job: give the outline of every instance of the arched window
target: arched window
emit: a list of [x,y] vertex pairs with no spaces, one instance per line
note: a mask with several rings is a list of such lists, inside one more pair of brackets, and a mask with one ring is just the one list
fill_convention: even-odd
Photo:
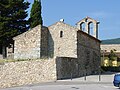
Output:
[[85,31],[85,23],[83,21],[80,25],[80,30]]
[[93,37],[94,31],[94,26],[92,22],[91,21],[88,25],[88,31],[89,35],[92,35]]
[[63,36],[63,31],[60,31],[60,38],[64,37]]

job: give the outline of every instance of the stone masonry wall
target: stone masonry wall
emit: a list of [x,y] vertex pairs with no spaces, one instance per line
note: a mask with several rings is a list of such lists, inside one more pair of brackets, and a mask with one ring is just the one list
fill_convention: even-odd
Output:
[[14,43],[14,59],[30,59],[28,58],[33,59],[40,58],[40,46],[41,42],[40,44],[41,40],[40,42],[41,38],[41,25],[39,25],[37,26],[31,30],[28,31],[22,34],[17,36],[17,37],[14,38],[15,42]]
[[16,86],[31,84],[39,83],[43,82],[54,81],[56,80],[56,67],[55,60],[51,59],[49,60],[41,60],[25,61],[15,62],[7,63],[3,64],[5,65],[0,65],[0,88],[2,88]]
[[[77,36],[76,31],[77,29],[73,27],[70,27],[72,26],[66,24],[62,22],[59,22],[55,23],[55,24],[48,27],[49,31],[49,52],[50,56],[52,51],[53,56],[64,57],[75,57],[73,58],[77,57],[77,38],[76,38]],[[62,37],[60,36],[61,32],[62,30]]]
[[71,76],[76,78],[76,76],[77,78],[80,72],[78,70],[78,60],[76,58],[62,57],[57,57],[56,60],[57,74],[57,79],[66,79],[71,78]]
[[78,54],[77,58],[65,57],[57,57],[56,60],[57,73],[57,77],[58,79],[71,78],[71,76],[73,77],[77,77],[84,76],[86,74],[88,75],[93,74],[97,74],[99,72],[100,60],[100,41],[97,40],[92,37],[89,36],[84,33],[78,31],[77,36],[77,56]]
[[[100,41],[89,35],[81,31],[80,31],[76,28],[72,27],[69,25],[62,22],[57,22],[57,23],[49,27],[48,27],[50,34],[51,38],[49,38],[50,51],[53,49],[54,52],[52,53],[56,56],[57,56],[56,63],[57,61],[56,67],[57,65],[57,78],[60,79],[66,78],[70,78],[72,74],[72,77],[75,77],[84,76],[86,72],[88,74],[86,75],[94,74],[98,72],[100,63]],[[60,32],[63,31],[63,35],[64,36],[60,37]],[[52,43],[50,42],[55,41]]]
[[90,74],[98,73],[97,72],[99,71],[100,61],[100,43],[99,41],[94,39],[91,37],[87,36],[87,35],[80,32],[78,32],[77,36],[78,34],[78,42],[77,44],[78,48],[77,53],[78,51],[77,55],[78,53],[78,61],[79,69],[81,73],[80,76],[83,74],[84,74],[86,68],[88,76]]

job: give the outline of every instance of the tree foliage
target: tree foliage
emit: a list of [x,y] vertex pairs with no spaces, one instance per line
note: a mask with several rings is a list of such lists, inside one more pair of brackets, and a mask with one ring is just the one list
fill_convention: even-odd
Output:
[[28,15],[26,10],[29,8],[29,4],[31,3],[26,2],[23,0],[0,0],[0,44],[6,43],[5,44],[9,42],[7,41],[11,41],[13,37],[26,31],[27,29],[28,31],[29,25],[28,19],[27,21],[26,18]]
[[42,25],[43,23],[41,13],[41,1],[39,0],[34,0],[34,2],[32,6],[30,17],[30,28],[34,28],[36,26],[40,24]]
[[115,57],[117,57],[114,51],[116,50],[111,50],[109,56],[108,54],[109,60],[115,60]]

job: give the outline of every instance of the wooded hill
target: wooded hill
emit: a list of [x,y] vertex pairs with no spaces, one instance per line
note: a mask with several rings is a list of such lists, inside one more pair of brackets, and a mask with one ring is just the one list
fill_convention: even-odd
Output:
[[101,44],[120,44],[120,38],[115,38],[117,39],[113,39],[101,40],[102,41]]

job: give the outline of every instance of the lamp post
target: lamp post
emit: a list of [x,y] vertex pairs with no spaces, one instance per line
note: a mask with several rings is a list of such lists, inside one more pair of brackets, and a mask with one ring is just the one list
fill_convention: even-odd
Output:
[[106,50],[101,50],[102,56],[102,60],[104,63],[104,59]]
[[85,73],[84,78],[85,82],[87,79],[87,67],[85,65],[85,72],[84,75]]
[[101,66],[99,66],[99,81],[101,81]]
[[73,72],[72,63],[72,59],[70,61],[71,71],[71,75],[70,76],[72,81],[73,77]]
[[[101,65],[99,65],[99,81],[101,81]],[[106,51],[107,50],[101,50],[102,55],[102,59],[104,63],[104,55]]]

